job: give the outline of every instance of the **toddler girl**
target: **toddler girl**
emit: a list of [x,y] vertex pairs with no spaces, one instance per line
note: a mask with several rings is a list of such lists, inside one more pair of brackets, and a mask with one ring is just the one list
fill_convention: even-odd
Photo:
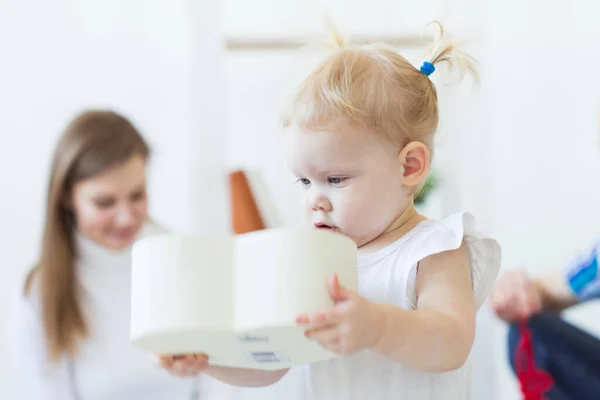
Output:
[[[393,49],[382,44],[346,45],[336,39],[337,47],[302,83],[283,119],[283,131],[289,165],[303,189],[304,206],[308,221],[316,229],[336,232],[352,238],[359,249],[358,270],[358,293],[342,287],[333,275],[326,285],[336,304],[333,309],[297,317],[297,324],[311,324],[305,335],[340,356],[330,360],[306,366],[306,392],[309,399],[436,399],[455,400],[468,398],[469,380],[467,362],[474,338],[476,313],[493,286],[500,264],[500,249],[496,242],[476,232],[474,217],[466,213],[457,213],[438,222],[423,216],[414,207],[414,195],[427,177],[431,162],[433,140],[439,117],[436,89],[429,76],[440,62],[476,76],[471,57],[441,35],[434,44],[430,57],[417,69]],[[187,363],[192,373],[202,370],[229,383],[245,385],[271,384],[287,372],[242,371],[208,366],[206,357],[198,356],[177,361],[170,357],[163,358],[164,366],[175,369]]]

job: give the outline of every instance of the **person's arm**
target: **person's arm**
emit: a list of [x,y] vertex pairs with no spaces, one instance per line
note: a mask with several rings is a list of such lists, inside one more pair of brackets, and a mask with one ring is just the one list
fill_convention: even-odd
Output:
[[203,372],[206,374],[225,383],[236,386],[251,387],[262,387],[271,385],[277,382],[285,376],[290,369],[276,370],[271,371],[222,367],[214,366],[210,366]]
[[542,311],[560,312],[575,305],[593,298],[600,298],[600,278],[598,268],[598,247],[594,247],[585,257],[579,258],[563,269],[558,269],[532,280],[523,270],[515,270],[506,272],[498,281],[495,288],[490,297],[491,303],[497,315],[506,322],[513,322],[520,319],[525,319],[537,314]]
[[[40,318],[33,305],[32,298],[24,298],[20,292],[14,299],[10,312],[9,325],[9,331],[11,367],[20,381],[20,388],[25,392],[18,395],[18,399],[45,400],[75,400],[71,392],[68,370],[65,361],[55,365],[49,364],[46,354],[45,338]],[[32,291],[31,296],[36,296]]]
[[171,374],[176,376],[185,377],[195,376],[200,373],[208,375],[224,383],[235,386],[248,387],[261,387],[268,386],[275,383],[284,377],[290,369],[272,370],[274,371],[237,368],[233,368],[210,365],[208,357],[202,354],[190,354],[192,355],[171,356],[167,355],[159,356],[159,362],[160,366]]
[[305,335],[331,351],[341,354],[349,354],[368,348],[405,366],[425,372],[445,372],[461,367],[468,357],[474,339],[476,306],[470,265],[466,247],[464,243],[459,249],[428,256],[419,263],[416,284],[416,310],[408,310],[389,304],[373,302],[342,286],[334,275],[327,282],[328,291],[335,304],[333,309],[297,316],[297,323],[305,326],[314,325],[306,330]]
[[405,310],[389,305],[380,305],[383,315],[382,320],[383,328],[380,338],[373,347],[374,350],[402,364],[417,370],[432,372],[443,372],[458,368],[464,364],[470,352],[474,338],[475,326],[475,306],[470,267],[466,248],[464,244],[458,249],[429,256],[419,263],[416,286],[417,296],[417,311]]
[[559,270],[543,275],[534,280],[533,283],[539,294],[542,309],[556,312],[560,312],[579,303],[579,301],[570,287],[563,271]]

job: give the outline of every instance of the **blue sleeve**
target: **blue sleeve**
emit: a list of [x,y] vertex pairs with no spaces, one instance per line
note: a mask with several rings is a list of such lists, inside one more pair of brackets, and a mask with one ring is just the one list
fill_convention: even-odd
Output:
[[570,287],[577,299],[581,302],[600,298],[600,282],[598,256],[600,251],[600,244],[596,244],[585,256],[575,260],[565,269],[565,277]]

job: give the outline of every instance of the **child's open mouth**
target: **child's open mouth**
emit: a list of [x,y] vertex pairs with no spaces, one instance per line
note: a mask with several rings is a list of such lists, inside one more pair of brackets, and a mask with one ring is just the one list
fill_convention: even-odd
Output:
[[323,230],[335,232],[339,230],[337,227],[323,223],[316,223],[315,222],[314,227],[319,230]]

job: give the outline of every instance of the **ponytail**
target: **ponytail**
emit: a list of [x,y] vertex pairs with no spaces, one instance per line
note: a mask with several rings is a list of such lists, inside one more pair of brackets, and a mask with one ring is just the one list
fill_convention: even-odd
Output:
[[425,61],[435,67],[438,64],[445,62],[451,70],[457,71],[461,80],[468,73],[475,82],[479,83],[480,78],[476,68],[477,60],[464,50],[464,43],[455,40],[447,39],[444,34],[444,29],[442,25],[439,21],[433,21],[429,24],[434,24],[438,26],[439,30],[438,34],[434,36],[433,42],[429,50]]

